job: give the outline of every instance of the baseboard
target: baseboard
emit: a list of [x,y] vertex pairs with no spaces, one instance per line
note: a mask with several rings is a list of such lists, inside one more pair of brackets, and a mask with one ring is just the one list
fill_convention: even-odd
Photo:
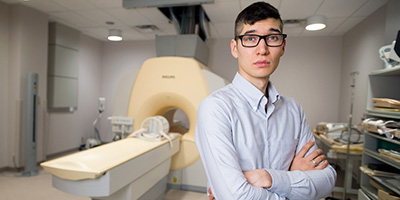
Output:
[[67,150],[52,154],[46,155],[46,160],[50,160],[61,157],[74,153],[79,152],[79,147],[78,147],[71,149]]
[[[40,170],[40,163],[45,162],[43,161],[51,160],[57,158],[74,153],[78,152],[79,150],[78,146],[77,148],[72,149],[60,152],[53,154],[47,155],[45,159],[46,160],[38,161],[37,165]],[[1,167],[0,169],[0,173],[5,172],[13,172],[15,173],[22,172],[24,171],[24,167],[13,167],[7,166],[5,167]]]
[[25,169],[22,167],[17,167],[19,168],[11,167],[4,167],[0,168],[0,173],[5,172],[14,172],[16,173],[21,172]]
[[175,184],[168,183],[167,186],[167,190],[172,189],[180,190],[191,191],[196,192],[205,193],[207,192],[207,188],[206,187],[194,186],[190,185],[186,185],[182,184],[183,185]]

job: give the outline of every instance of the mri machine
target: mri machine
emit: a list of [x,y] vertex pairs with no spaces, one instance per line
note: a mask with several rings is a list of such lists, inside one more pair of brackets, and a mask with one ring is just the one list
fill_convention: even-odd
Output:
[[[44,170],[52,174],[53,187],[72,194],[91,197],[93,199],[125,200],[138,199],[163,199],[167,183],[174,185],[183,185],[186,189],[206,187],[206,178],[194,140],[195,129],[197,117],[197,108],[201,101],[212,92],[226,85],[227,81],[207,69],[203,64],[192,58],[169,56],[147,59],[138,72],[127,75],[121,83],[117,92],[114,109],[122,113],[125,107],[126,116],[134,118],[133,130],[138,130],[145,119],[152,116],[164,115],[172,127],[173,123],[171,115],[172,111],[179,109],[185,113],[189,122],[189,127],[186,133],[168,133],[172,140],[172,146],[167,140],[153,141],[148,141],[133,137],[120,140],[91,149],[42,163]],[[133,87],[126,84],[130,82],[134,82]]]

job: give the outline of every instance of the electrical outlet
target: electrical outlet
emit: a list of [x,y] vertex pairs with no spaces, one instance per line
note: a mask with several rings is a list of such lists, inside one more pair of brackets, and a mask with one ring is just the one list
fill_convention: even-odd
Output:
[[112,124],[125,125],[133,125],[133,118],[128,117],[114,116],[113,115],[111,122]]
[[112,132],[117,133],[123,133],[121,132],[128,133],[133,132],[133,118],[129,117],[115,116],[110,117],[112,118],[108,118],[111,120],[112,128]]

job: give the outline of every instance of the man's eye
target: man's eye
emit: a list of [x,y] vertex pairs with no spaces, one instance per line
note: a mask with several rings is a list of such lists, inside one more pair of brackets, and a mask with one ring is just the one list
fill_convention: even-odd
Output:
[[257,41],[257,38],[254,36],[249,36],[245,37],[245,40],[250,42],[255,41]]
[[272,35],[267,38],[269,41],[275,41],[279,40],[279,37],[275,35]]

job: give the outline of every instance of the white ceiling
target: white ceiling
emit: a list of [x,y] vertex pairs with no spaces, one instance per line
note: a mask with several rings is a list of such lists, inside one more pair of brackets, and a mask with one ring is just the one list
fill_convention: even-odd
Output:
[[[156,8],[123,9],[121,0],[14,0],[0,0],[5,3],[10,4],[20,3],[34,8],[48,14],[50,21],[56,21],[77,29],[86,34],[95,38],[105,41],[108,34],[108,29],[113,28],[121,29],[124,41],[135,40],[143,40],[154,39],[156,34],[161,35],[177,34],[174,25]],[[283,20],[292,19],[305,19],[312,15],[325,15],[327,19],[327,26],[324,30],[311,32],[305,31],[303,27],[295,27],[285,26],[284,32],[291,36],[301,36],[342,35],[360,22],[365,18],[387,2],[387,0],[270,0],[269,2],[280,10],[281,16]],[[214,4],[202,4],[203,7],[211,21],[209,25],[210,33],[210,38],[228,38],[233,37],[233,31],[234,21],[238,13],[244,8],[257,0],[215,0]],[[143,33],[134,27],[138,25],[148,25],[150,24],[155,25],[160,29],[153,33]],[[116,23],[113,25],[106,25],[107,20]]]

